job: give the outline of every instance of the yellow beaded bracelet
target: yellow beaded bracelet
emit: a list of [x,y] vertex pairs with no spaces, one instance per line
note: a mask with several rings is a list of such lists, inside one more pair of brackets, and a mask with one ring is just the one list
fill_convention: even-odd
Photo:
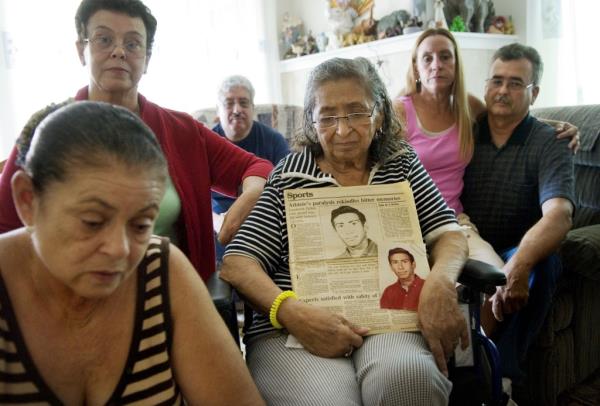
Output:
[[281,304],[285,300],[289,298],[293,298],[297,299],[297,295],[293,291],[289,290],[288,291],[284,291],[279,294],[275,299],[272,304],[270,309],[269,316],[270,321],[274,328],[278,329],[282,329],[284,327],[277,321],[277,314]]

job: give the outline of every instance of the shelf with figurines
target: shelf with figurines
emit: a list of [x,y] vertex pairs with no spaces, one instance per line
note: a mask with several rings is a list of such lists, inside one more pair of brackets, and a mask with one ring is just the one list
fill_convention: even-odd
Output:
[[[517,41],[511,19],[503,16],[495,16],[492,1],[488,0],[488,9],[478,16],[461,16],[459,11],[448,10],[448,18],[444,16],[441,1],[435,0],[435,18],[424,24],[419,16],[412,16],[405,10],[397,10],[376,21],[373,17],[373,1],[339,0],[331,0],[327,12],[330,31],[313,36],[310,31],[305,35],[302,21],[285,14],[282,26],[282,49],[283,59],[280,63],[280,69],[282,73],[309,69],[328,59],[335,57],[352,58],[359,56],[368,57],[379,57],[392,54],[410,51],[416,39],[424,27],[441,27],[448,28],[448,23],[461,48],[466,49],[494,50],[504,45]],[[364,18],[360,19],[360,13],[369,14]],[[466,32],[468,28],[478,32]]]

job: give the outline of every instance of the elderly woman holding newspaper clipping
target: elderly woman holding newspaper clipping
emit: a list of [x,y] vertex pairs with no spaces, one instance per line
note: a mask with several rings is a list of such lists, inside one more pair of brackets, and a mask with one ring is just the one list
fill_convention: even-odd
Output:
[[[364,58],[348,59],[335,58],[322,63],[311,72],[305,94],[303,133],[297,140],[303,151],[286,156],[275,168],[259,201],[226,251],[221,276],[238,290],[254,309],[253,318],[245,336],[248,365],[258,387],[268,404],[303,405],[323,404],[332,405],[446,405],[452,385],[447,378],[446,361],[460,341],[464,349],[468,344],[467,326],[457,304],[455,281],[467,257],[466,241],[456,222],[453,211],[449,209],[411,147],[401,138],[402,129],[394,114],[386,89],[371,63]],[[419,223],[433,265],[421,293],[418,310],[420,333],[399,331],[371,335],[369,328],[351,323],[343,316],[313,304],[302,302],[291,289],[288,237],[284,194],[286,190],[392,184],[407,181],[412,189]],[[340,259],[349,263],[358,259]]]

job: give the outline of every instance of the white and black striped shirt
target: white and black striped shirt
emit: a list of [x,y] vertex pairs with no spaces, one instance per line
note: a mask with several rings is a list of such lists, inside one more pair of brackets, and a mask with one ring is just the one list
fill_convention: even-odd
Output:
[[[257,261],[281,290],[292,290],[289,269],[289,260],[288,241],[283,191],[289,189],[332,187],[340,186],[331,175],[320,170],[311,152],[307,148],[301,153],[290,154],[275,167],[258,202],[226,250],[225,256],[233,254],[249,257]],[[413,149],[403,141],[403,151],[398,153],[385,164],[374,166],[370,173],[369,185],[386,184],[408,181],[413,192],[422,233],[426,242],[430,242],[445,231],[458,229],[454,213],[447,205],[430,177],[423,167]],[[252,323],[245,335],[245,341],[262,334],[274,331],[267,315],[254,312]]]
[[[182,397],[173,372],[172,339],[173,332],[168,285],[168,271],[169,243],[165,238],[153,236],[144,257],[137,270],[137,292],[135,318],[132,341],[125,367],[121,373],[121,377],[107,404],[112,405],[146,404],[159,405],[179,405],[183,403]],[[3,280],[0,275],[0,405],[12,404],[62,405],[64,404],[47,384],[31,357]],[[61,360],[57,360],[56,368],[60,368]]]

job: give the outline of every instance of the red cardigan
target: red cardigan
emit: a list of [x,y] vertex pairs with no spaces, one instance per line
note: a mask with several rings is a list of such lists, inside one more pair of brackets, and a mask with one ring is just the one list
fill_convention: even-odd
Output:
[[[267,177],[272,168],[272,164],[245,151],[205,127],[199,122],[187,114],[162,108],[139,95],[140,116],[156,135],[168,162],[169,173],[181,201],[182,208],[178,226],[182,227],[180,247],[205,281],[215,270],[215,257],[211,202],[211,189],[232,197],[236,196],[244,178],[251,176]],[[17,150],[13,148],[0,177],[0,233],[23,227],[13,204],[10,182],[13,174],[18,168],[15,163]],[[77,93],[76,100],[88,100],[88,90],[86,86]]]

